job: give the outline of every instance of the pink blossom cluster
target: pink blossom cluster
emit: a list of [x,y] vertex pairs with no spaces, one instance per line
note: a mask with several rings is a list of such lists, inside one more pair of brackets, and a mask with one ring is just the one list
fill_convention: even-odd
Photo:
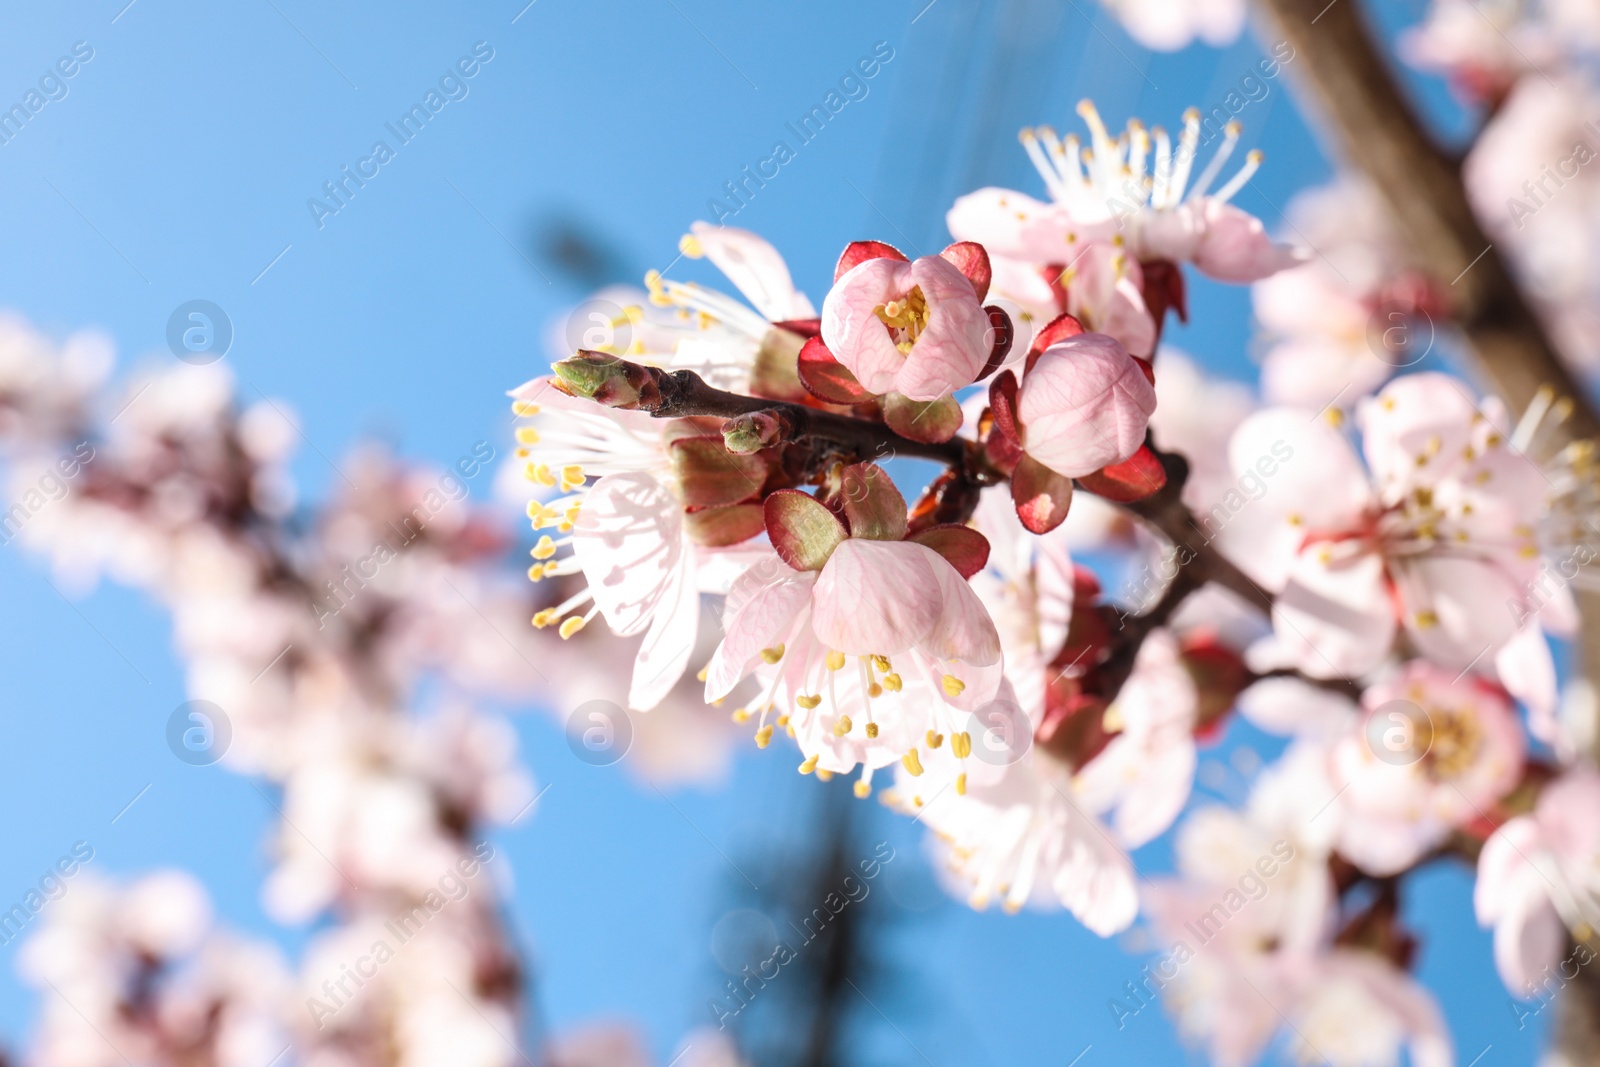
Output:
[[[558,590],[535,622],[571,639],[599,616],[617,636],[637,635],[630,705],[643,711],[697,670],[706,698],[768,747],[787,734],[803,775],[854,774],[862,798],[889,772],[882,800],[931,829],[953,890],[982,906],[1063,908],[1106,937],[1142,919],[1164,953],[1148,980],[1111,1003],[1129,1015],[1159,996],[1219,1064],[1250,1064],[1281,1030],[1309,1061],[1452,1063],[1451,1042],[1431,997],[1408,973],[1417,939],[1400,921],[1399,876],[1446,855],[1479,860],[1478,916],[1496,927],[1496,965],[1521,996],[1571,937],[1588,937],[1594,843],[1572,812],[1598,779],[1580,755],[1588,725],[1560,692],[1549,636],[1573,633],[1570,557],[1592,541],[1593,448],[1553,446],[1563,404],[1547,392],[1521,416],[1428,364],[1407,331],[1448,327],[1449,302],[1406,257],[1371,190],[1344,180],[1297,203],[1299,249],[1280,244],[1232,201],[1260,165],[1258,154],[1218,186],[1237,129],[1208,164],[1196,168],[1197,121],[1188,115],[1177,139],[1134,121],[1114,136],[1087,103],[1088,147],[1041,126],[1021,138],[1050,198],[991,188],[960,198],[947,217],[955,242],[937,255],[910,257],[877,240],[847,246],[816,316],[776,251],[753,233],[697,225],[681,247],[718,265],[751,305],[701,286],[649,278],[652,308],[626,311],[636,324],[674,311],[679,330],[644,329],[628,348],[585,349],[515,391],[540,542],[532,577]],[[1254,286],[1256,310],[1269,339],[1260,401],[1159,345],[1167,312],[1188,316],[1187,271]],[[1273,766],[1250,766],[1242,811],[1193,805],[1198,767],[1237,714],[1287,746]],[[1130,855],[1194,810],[1180,826],[1175,875],[1142,886]],[[904,489],[896,453],[942,462],[946,470],[916,496]],[[1076,548],[1139,575],[1119,591],[1073,557]],[[707,651],[704,604],[720,614],[720,636]]]

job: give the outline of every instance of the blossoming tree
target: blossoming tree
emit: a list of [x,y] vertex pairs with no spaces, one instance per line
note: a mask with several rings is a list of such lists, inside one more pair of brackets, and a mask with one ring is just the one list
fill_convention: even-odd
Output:
[[[1600,359],[1598,128],[1593,124],[1600,25],[1591,4],[1437,1],[1401,51],[1483,109],[1485,126],[1460,160],[1435,145],[1352,3],[1258,2],[1350,169],[1292,204],[1281,236],[1234,203],[1263,163],[1228,122],[1214,150],[1201,113],[1115,130],[1085,101],[1072,131],[1022,130],[1037,186],[972,190],[948,208],[949,246],[917,257],[864,234],[806,296],[774,246],[749,231],[694,222],[680,251],[717,266],[739,296],[652,273],[611,325],[624,341],[573,351],[511,393],[518,463],[532,486],[530,588],[506,582],[502,540],[457,479],[363,450],[349,464],[348,492],[297,511],[285,471],[293,420],[272,402],[241,410],[219,369],[156,375],[107,400],[99,356],[79,343],[58,350],[17,322],[0,326],[0,441],[21,487],[71,456],[83,484],[21,532],[63,574],[112,574],[169,607],[195,698],[226,696],[231,743],[216,758],[258,781],[280,817],[264,899],[278,921],[320,924],[300,962],[212,925],[203,889],[178,871],[76,890],[26,944],[21,965],[43,1000],[32,1052],[41,1064],[267,1064],[510,1064],[538,1054],[557,1067],[644,1062],[616,1033],[547,1040],[529,1010],[527,967],[501,914],[505,880],[483,828],[523,818],[537,798],[504,725],[474,705],[492,696],[552,697],[535,663],[553,648],[577,649],[562,698],[608,682],[639,725],[651,774],[693,774],[734,729],[815,779],[850,776],[853,792],[921,822],[971,907],[1059,909],[1106,938],[1143,921],[1162,949],[1114,1015],[1161,1000],[1214,1063],[1243,1067],[1279,1038],[1305,1063],[1450,1065],[1456,1055],[1436,1002],[1410,971],[1417,940],[1400,919],[1410,875],[1441,860],[1475,872],[1475,919],[1493,930],[1493,967],[1529,1015],[1565,989],[1557,1041],[1570,1063],[1600,1062],[1600,980],[1589,970],[1600,925],[1600,603],[1585,592],[1600,544],[1592,378]],[[1208,314],[1188,296],[1194,275],[1250,289],[1264,344],[1259,392],[1216,380],[1161,342],[1169,321]],[[1246,13],[1231,0],[1121,0],[1106,5],[1150,48],[1231,41]],[[1237,806],[1189,809],[1201,750],[1242,720],[1284,741]],[[1172,831],[1176,870],[1141,877],[1129,853]],[[1420,327],[1446,335],[1463,358],[1453,367],[1414,350]],[[736,1050],[708,1036],[683,1063],[734,1067]],[[444,680],[451,701],[416,714],[423,683]],[[1090,556],[1140,576],[1117,589]]]

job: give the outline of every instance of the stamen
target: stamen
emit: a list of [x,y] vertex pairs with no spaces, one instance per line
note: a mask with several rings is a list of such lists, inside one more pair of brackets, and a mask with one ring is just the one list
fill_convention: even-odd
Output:
[[1224,128],[1224,141],[1195,181],[1185,200],[1194,201],[1204,196],[1231,154],[1242,132],[1242,125],[1235,121],[1229,121]]
[[1225,203],[1233,197],[1246,184],[1259,168],[1264,158],[1264,154],[1259,150],[1253,150],[1247,154],[1245,165],[1235,174],[1233,178],[1214,194],[1214,199],[1220,203]]
[[914,777],[921,776],[924,772],[917,750],[914,748],[907,751],[903,756],[901,762],[908,772]]

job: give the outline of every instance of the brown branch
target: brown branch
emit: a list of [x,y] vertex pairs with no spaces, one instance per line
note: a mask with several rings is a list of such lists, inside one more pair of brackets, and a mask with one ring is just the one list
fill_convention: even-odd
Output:
[[628,362],[601,353],[580,351],[576,357],[558,363],[555,368],[562,384],[575,394],[591,398],[602,405],[646,412],[657,418],[717,417],[728,419],[768,412],[783,419],[790,442],[819,441],[860,461],[880,461],[899,456],[929,459],[963,471],[969,466],[968,443],[958,438],[936,443],[916,441],[898,434],[884,424],[792,403],[736,394],[712,387],[691,370],[669,371]]

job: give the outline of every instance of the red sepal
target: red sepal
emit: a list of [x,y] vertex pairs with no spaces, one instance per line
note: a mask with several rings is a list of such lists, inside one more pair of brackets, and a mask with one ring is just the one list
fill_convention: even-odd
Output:
[[909,258],[889,244],[876,241],[856,241],[848,245],[842,254],[836,266],[834,278],[835,283],[846,273],[861,263],[874,259],[887,258],[909,263]]
[[1082,323],[1073,315],[1062,313],[1035,334],[1025,363],[1024,372],[1031,371],[1039,356],[1051,346],[1072,337],[1086,332]]
[[869,400],[874,396],[863,388],[850,370],[836,360],[820,337],[812,337],[806,341],[797,358],[797,374],[801,384],[810,394],[823,401],[835,404],[855,405]]
[[912,536],[910,540],[933,550],[949,562],[964,578],[969,579],[985,567],[990,553],[990,544],[980,532],[966,525],[952,523],[937,525],[926,529]]
[[1059,474],[1024,453],[1011,472],[1011,491],[1018,518],[1026,529],[1035,534],[1045,534],[1056,528],[1065,520],[1070,506],[1073,484],[1071,479]]
[[980,303],[986,298],[992,279],[992,268],[988,254],[984,246],[976,242],[964,241],[951,244],[940,253],[940,257],[957,267],[970,281]]
[[1162,489],[1166,483],[1166,471],[1148,445],[1144,445],[1129,459],[1121,463],[1110,465],[1079,479],[1082,487],[1106,499],[1122,504],[1145,499]]
[[809,339],[820,335],[820,318],[815,318],[786,320],[771,323],[775,327],[783,329],[804,338]]
[[994,340],[991,352],[982,370],[974,381],[981,382],[999,369],[1009,355],[1015,341],[1015,329],[1008,313],[997,305],[988,305],[984,309],[988,316],[990,327],[993,332]]

